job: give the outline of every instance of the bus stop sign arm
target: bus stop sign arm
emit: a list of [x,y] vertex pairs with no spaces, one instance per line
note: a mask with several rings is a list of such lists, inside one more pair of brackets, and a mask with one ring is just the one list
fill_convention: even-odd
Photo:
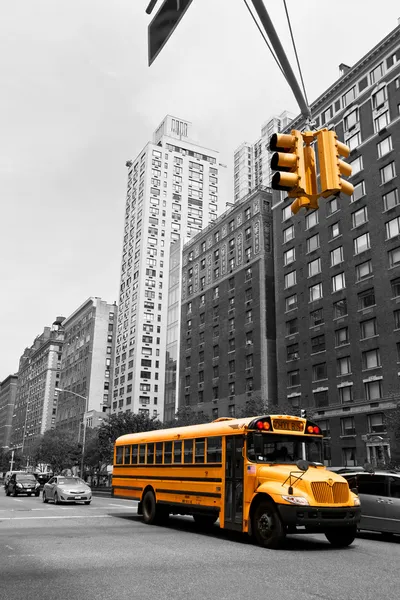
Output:
[[308,105],[297,81],[275,29],[262,0],[251,0],[255,9],[280,63],[287,81],[296,99],[302,114],[310,126],[312,120],[310,107]]

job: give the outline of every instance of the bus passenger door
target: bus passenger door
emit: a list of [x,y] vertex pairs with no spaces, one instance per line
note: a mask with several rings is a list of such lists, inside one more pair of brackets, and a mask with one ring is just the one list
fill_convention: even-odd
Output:
[[233,530],[242,531],[243,511],[243,470],[244,466],[243,461],[242,451],[244,443],[244,436],[235,435],[226,437],[225,483],[225,514],[224,527]]

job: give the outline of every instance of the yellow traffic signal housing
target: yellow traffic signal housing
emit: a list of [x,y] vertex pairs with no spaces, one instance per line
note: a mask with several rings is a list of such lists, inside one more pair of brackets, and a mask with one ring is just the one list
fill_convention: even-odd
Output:
[[289,134],[273,134],[270,141],[270,151],[277,151],[272,155],[271,162],[271,169],[277,171],[272,178],[271,187],[276,190],[287,191],[289,197],[295,198],[302,194],[307,194],[306,187],[305,164],[303,148],[303,138],[301,132],[294,130]]
[[316,132],[318,148],[318,153],[320,172],[320,196],[327,197],[333,194],[341,192],[350,196],[354,193],[354,186],[350,183],[342,179],[342,175],[348,178],[352,173],[352,168],[349,164],[342,161],[339,157],[342,156],[347,159],[351,150],[346,145],[338,141],[336,132],[325,129]]

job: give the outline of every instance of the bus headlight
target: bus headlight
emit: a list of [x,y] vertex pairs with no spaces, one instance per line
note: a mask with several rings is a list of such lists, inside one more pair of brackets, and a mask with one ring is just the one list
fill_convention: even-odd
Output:
[[288,502],[292,504],[304,506],[309,504],[308,500],[304,497],[298,496],[285,495],[281,497]]
[[360,506],[361,502],[360,504],[360,498],[356,496],[355,498],[354,496],[354,506]]

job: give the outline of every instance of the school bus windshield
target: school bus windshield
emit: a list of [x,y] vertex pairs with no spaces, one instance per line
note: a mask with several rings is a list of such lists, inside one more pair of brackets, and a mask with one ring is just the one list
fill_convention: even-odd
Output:
[[[303,458],[311,462],[323,464],[323,448],[321,438],[316,438],[303,436],[279,434],[257,433],[252,432],[248,434],[247,450],[248,459],[254,462],[261,463],[275,463],[279,464],[284,463],[294,463]],[[305,449],[305,456],[303,456],[303,446]]]

